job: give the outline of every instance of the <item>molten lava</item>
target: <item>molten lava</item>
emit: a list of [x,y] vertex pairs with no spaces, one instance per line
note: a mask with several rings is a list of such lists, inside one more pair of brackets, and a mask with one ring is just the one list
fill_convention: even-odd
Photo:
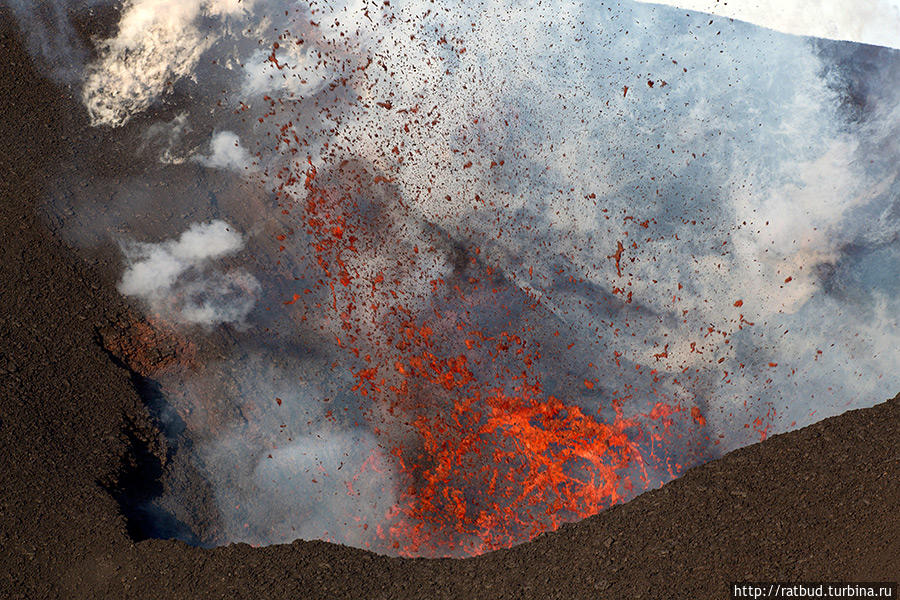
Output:
[[[344,350],[370,425],[404,479],[398,502],[377,531],[401,555],[478,553],[524,541],[565,522],[591,515],[623,499],[637,474],[645,487],[652,483],[643,469],[646,459],[672,464],[658,446],[648,458],[641,456],[642,421],[659,421],[662,431],[651,434],[652,441],[664,441],[673,414],[681,410],[666,402],[654,402],[641,418],[623,416],[622,399],[610,399],[613,418],[606,421],[579,406],[543,392],[542,345],[533,335],[543,309],[492,268],[471,257],[479,250],[455,258],[454,275],[423,281],[445,240],[436,232],[411,234],[403,217],[407,210],[396,192],[378,205],[367,200],[375,187],[390,185],[391,179],[372,175],[363,167],[346,161],[323,179],[311,162],[305,172],[281,173],[283,202],[292,202],[286,188],[302,181],[306,193],[303,222],[321,276],[314,297],[323,300],[305,308],[316,313],[324,331]],[[305,296],[304,292],[283,302],[292,311]],[[506,303],[516,297],[521,305],[514,311]],[[690,414],[702,426],[699,410],[694,406]],[[593,389],[593,381],[584,380],[584,388]]]

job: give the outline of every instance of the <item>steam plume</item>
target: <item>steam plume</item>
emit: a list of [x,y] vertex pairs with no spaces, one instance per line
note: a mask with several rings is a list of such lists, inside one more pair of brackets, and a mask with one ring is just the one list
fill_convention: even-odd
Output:
[[242,322],[254,305],[260,286],[253,276],[241,270],[222,272],[208,269],[211,260],[239,251],[243,245],[243,239],[222,220],[194,225],[177,239],[156,244],[129,242],[123,246],[129,264],[119,285],[120,292],[127,296],[134,296],[145,301],[152,312],[168,317],[176,322],[209,325],[226,322]]

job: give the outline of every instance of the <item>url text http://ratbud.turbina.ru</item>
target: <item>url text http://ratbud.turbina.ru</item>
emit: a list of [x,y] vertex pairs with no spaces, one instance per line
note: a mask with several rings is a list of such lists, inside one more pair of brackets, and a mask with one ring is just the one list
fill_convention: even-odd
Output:
[[730,594],[732,600],[746,599],[755,600],[790,598],[876,598],[882,600],[897,600],[897,582],[739,582],[729,584]]

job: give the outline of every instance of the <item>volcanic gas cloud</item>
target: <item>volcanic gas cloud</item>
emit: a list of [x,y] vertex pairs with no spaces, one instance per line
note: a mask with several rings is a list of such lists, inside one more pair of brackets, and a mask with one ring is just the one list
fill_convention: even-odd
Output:
[[[72,27],[104,2],[52,10],[16,3],[17,16],[52,75],[78,92],[91,125],[135,158],[127,176],[48,199],[52,210],[72,215],[63,232],[75,245],[117,244],[125,264],[118,289],[144,311],[143,321],[104,338],[111,351],[132,357],[154,392],[151,402],[174,450],[171,468],[203,479],[208,495],[190,494],[173,474],[164,493],[145,508],[175,516],[198,543],[274,543],[315,537],[401,555],[460,556],[508,546],[621,502],[727,450],[878,400],[898,386],[898,200],[900,55],[894,50],[791,36],[728,19],[645,4],[555,1],[526,6],[501,0],[464,4],[444,1],[337,2],[132,0],[114,12],[118,25],[103,38],[82,39]],[[180,349],[149,362],[123,342]]]

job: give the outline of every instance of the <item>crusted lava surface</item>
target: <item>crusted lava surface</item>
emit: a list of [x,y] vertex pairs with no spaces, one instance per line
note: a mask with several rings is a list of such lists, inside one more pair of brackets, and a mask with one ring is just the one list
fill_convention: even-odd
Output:
[[[113,247],[74,253],[60,237],[58,224],[42,207],[53,169],[75,157],[110,179],[130,167],[93,151],[98,132],[89,128],[76,97],[37,75],[8,12],[0,8],[0,225],[3,237],[0,286],[0,598],[639,598],[728,598],[728,582],[745,580],[892,580],[900,573],[900,396],[872,408],[854,411],[731,453],[637,499],[514,548],[463,560],[398,559],[327,543],[301,541],[257,549],[244,544],[208,549],[149,537],[141,502],[175,480],[204,499],[210,493],[158,427],[145,387],[147,378],[174,365],[189,365],[195,357],[191,342],[134,314],[115,290],[121,260]],[[210,499],[208,511],[173,516],[170,533],[200,531],[217,517]],[[884,389],[885,399],[898,391]]]

